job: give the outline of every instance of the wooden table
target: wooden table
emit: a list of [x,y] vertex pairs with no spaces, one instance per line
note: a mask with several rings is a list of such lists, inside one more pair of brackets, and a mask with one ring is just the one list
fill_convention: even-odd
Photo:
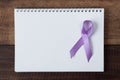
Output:
[[[81,79],[86,80],[90,79],[93,80],[97,79],[100,80],[120,80],[120,33],[120,0],[0,0],[0,80],[50,80],[63,80],[61,79],[68,80],[74,80],[72,79],[79,80]],[[70,73],[18,73],[14,72],[14,8],[18,8],[16,7],[25,8],[88,8],[86,7],[93,8],[105,8],[105,39],[104,37],[105,43],[105,48],[104,52],[105,56],[105,72],[103,73],[94,73],[96,72],[90,73],[72,73],[74,72]]]

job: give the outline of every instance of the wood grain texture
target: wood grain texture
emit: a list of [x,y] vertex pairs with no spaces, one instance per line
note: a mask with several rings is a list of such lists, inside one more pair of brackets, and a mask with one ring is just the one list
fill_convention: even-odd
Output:
[[105,65],[104,63],[105,71],[103,72],[92,72],[94,73],[90,72],[87,73],[83,72],[73,72],[69,73],[65,72],[66,73],[60,72],[38,72],[34,73],[36,72],[30,73],[25,72],[23,73],[18,73],[14,72],[14,46],[0,46],[0,80],[86,80],[90,79],[91,80],[120,80],[120,46],[105,46],[105,52],[104,50],[105,56]]
[[105,44],[110,45],[115,44],[117,44],[115,45],[120,44],[120,33],[119,35],[120,29],[120,0],[0,0],[0,44],[5,44],[14,45],[14,8],[18,7],[21,8],[101,8],[99,7],[105,8],[105,31],[104,31],[105,36],[104,40],[105,38]]

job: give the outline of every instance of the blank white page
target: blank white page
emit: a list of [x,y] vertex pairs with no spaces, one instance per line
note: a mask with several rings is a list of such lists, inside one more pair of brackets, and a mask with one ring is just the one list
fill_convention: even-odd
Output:
[[[55,8],[49,9],[17,9],[17,7],[14,11],[15,31],[15,71],[18,72],[103,72],[104,70],[104,9],[102,8],[73,8],[67,9],[69,8],[63,9],[53,9]],[[89,20],[93,21],[95,30],[91,37],[90,37],[92,45],[92,50],[93,54],[89,62],[87,60],[85,50],[83,46],[77,51],[76,55],[72,58],[70,56],[70,50],[78,40],[81,36],[81,31],[84,19],[85,20]]]

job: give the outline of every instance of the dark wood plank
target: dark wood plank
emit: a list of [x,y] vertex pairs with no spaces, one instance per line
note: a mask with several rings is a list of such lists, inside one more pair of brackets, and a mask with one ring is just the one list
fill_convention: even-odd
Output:
[[23,7],[28,8],[72,8],[70,7],[74,8],[89,7],[101,7],[105,8],[105,44],[120,44],[120,33],[119,35],[120,29],[120,0],[0,0],[0,44],[6,44],[13,45],[14,43],[14,8],[18,7],[25,8]]
[[69,73],[65,72],[66,73],[60,72],[62,73],[58,72],[60,73],[54,72],[50,73],[49,71],[49,73],[45,72],[45,73],[40,72],[39,74],[39,72],[29,73],[18,73],[14,72],[14,46],[0,46],[0,80],[89,80],[87,79],[94,80],[120,80],[120,46],[105,46],[105,52],[104,50],[105,58],[105,62],[104,66],[105,68],[105,72],[101,73],[95,72],[97,73],[93,72],[93,73],[88,72],[90,73],[80,72],[73,72]]

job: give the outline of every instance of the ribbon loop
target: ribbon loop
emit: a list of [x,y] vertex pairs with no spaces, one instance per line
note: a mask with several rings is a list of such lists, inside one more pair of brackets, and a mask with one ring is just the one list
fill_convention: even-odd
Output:
[[82,36],[73,47],[70,51],[71,58],[72,58],[83,44],[84,44],[84,46],[87,58],[88,61],[88,63],[92,55],[92,50],[90,44],[89,38],[93,32],[93,22],[89,20],[85,20],[83,23],[82,31],[81,32]]
[[87,34],[88,36],[92,36],[91,35],[93,31],[93,25],[92,21],[88,20],[86,20],[83,22],[82,33],[83,34]]

